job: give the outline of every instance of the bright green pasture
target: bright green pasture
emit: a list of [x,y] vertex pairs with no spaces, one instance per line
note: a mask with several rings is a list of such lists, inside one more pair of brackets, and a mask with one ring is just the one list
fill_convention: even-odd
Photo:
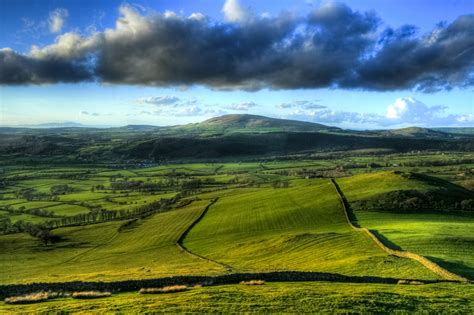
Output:
[[41,209],[46,208],[48,211],[50,207],[55,206],[60,204],[59,202],[47,201],[24,201],[26,202],[22,203],[15,204],[11,206],[13,209],[17,209],[24,208],[25,210],[36,209]]
[[230,265],[238,271],[298,270],[311,271],[332,272],[350,275],[368,275],[407,278],[435,278],[436,276],[417,263],[409,260],[386,255],[365,234],[351,230],[347,223],[335,190],[329,180],[293,180],[290,188],[275,189],[271,188],[251,189],[239,193],[227,191],[209,210],[202,220],[192,229],[185,240],[185,244],[190,250],[199,254]]
[[28,214],[13,214],[15,215],[10,215],[9,218],[13,224],[14,223],[18,221],[20,221],[29,222],[37,224],[38,223],[42,223],[46,221],[51,219],[52,218],[45,217],[41,217]]
[[194,202],[188,206],[168,212],[158,214],[143,220],[120,232],[118,229],[123,222],[112,222],[76,227],[63,228],[54,230],[54,234],[61,237],[62,241],[49,246],[44,246],[37,240],[24,233],[0,236],[0,283],[22,283],[38,281],[107,280],[150,278],[184,274],[212,274],[224,272],[221,266],[196,257],[179,249],[176,244],[177,240],[187,227],[197,218],[207,205],[208,200]]
[[414,189],[422,191],[433,188],[433,186],[425,181],[415,180],[411,180],[393,172],[375,172],[373,173],[364,174],[338,179],[337,181],[346,198],[351,202],[362,200],[376,195],[393,191]]
[[474,280],[474,215],[456,215],[455,213],[447,214],[422,214],[357,211],[356,216],[358,221],[361,225],[370,229],[376,230],[380,233],[396,246],[403,248],[401,249],[412,251],[431,258],[450,270],[470,278]]
[[89,208],[84,207],[82,206],[71,204],[60,204],[55,206],[49,207],[46,210],[54,212],[56,215],[65,216],[71,216],[75,215],[88,213],[90,212]]
[[[376,231],[382,235],[391,246],[415,252],[431,258],[448,269],[470,278],[474,279],[474,214],[459,212],[431,213],[401,212],[396,213],[384,211],[375,212],[364,211],[364,209],[355,209],[355,215],[360,225]],[[421,180],[405,178],[392,172],[379,172],[338,179],[341,189],[350,203],[372,197],[391,191],[410,189],[425,190],[438,188],[432,184]]]
[[191,288],[184,292],[169,294],[143,295],[136,292],[117,294],[107,298],[92,300],[77,300],[70,298],[55,299],[40,303],[27,305],[7,305],[0,301],[0,313],[76,313],[101,314],[115,312],[132,314],[157,312],[174,314],[179,313],[322,313],[326,314],[343,313],[373,313],[380,314],[395,313],[410,314],[414,313],[443,314],[453,313],[470,314],[474,308],[474,289],[473,285],[445,284],[434,284],[418,286],[337,283],[319,282],[290,282],[286,283],[270,283],[260,286],[229,285]]

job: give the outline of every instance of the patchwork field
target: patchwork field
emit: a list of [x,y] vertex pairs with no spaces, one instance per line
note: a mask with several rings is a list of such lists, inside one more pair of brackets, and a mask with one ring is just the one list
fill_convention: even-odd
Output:
[[168,212],[156,214],[152,217],[138,220],[127,228],[120,230],[123,222],[113,222],[74,227],[62,228],[55,230],[55,234],[60,235],[62,239],[52,246],[45,247],[30,236],[25,234],[13,234],[0,237],[0,246],[2,250],[0,257],[0,275],[1,283],[23,283],[45,281],[65,281],[78,280],[103,281],[107,280],[148,278],[184,274],[213,274],[223,272],[223,267],[193,256],[179,249],[176,244],[179,237],[186,229],[202,212],[209,201],[204,200],[194,202],[183,208]]
[[[300,271],[370,278],[399,280],[410,279],[420,282],[441,281],[441,277],[415,261],[390,255],[381,250],[366,234],[351,229],[336,190],[330,179],[335,177],[350,206],[357,224],[370,229],[389,247],[421,254],[450,271],[472,279],[474,267],[473,212],[468,210],[474,192],[459,184],[470,180],[469,173],[460,180],[455,180],[454,169],[426,167],[413,172],[411,167],[392,165],[414,162],[410,157],[393,156],[383,168],[360,167],[361,163],[377,163],[379,157],[365,157],[317,160],[155,165],[114,169],[103,165],[54,168],[41,166],[5,167],[3,171],[3,188],[0,196],[0,285],[45,282],[146,280],[174,276],[212,276],[239,273],[260,273],[278,271]],[[17,306],[0,303],[0,312],[39,311],[58,311],[99,312],[115,305],[122,311],[139,311],[151,306],[167,312],[208,310],[213,311],[286,311],[303,312],[318,309],[390,311],[446,310],[450,303],[458,303],[461,310],[471,308],[473,294],[470,285],[436,283],[422,286],[340,283],[290,283],[270,283],[256,287],[230,285],[196,288],[167,296],[145,296],[134,293],[113,294],[110,298],[94,301],[79,301],[64,297],[33,305]]]

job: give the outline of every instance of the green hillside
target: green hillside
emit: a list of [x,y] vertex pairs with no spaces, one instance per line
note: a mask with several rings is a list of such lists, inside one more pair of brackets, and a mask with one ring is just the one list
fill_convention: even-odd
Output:
[[333,272],[357,275],[373,275],[395,277],[422,278],[432,278],[436,276],[416,263],[403,259],[390,257],[384,253],[368,238],[363,234],[352,231],[347,224],[343,211],[333,186],[328,180],[291,181],[291,187],[286,189],[263,189],[246,191],[222,196],[209,210],[205,217],[192,229],[185,240],[185,244],[190,250],[199,254],[227,264],[240,271],[297,270]]
[[270,132],[295,131],[299,132],[304,131],[336,131],[341,129],[335,127],[331,127],[316,123],[292,120],[272,118],[258,115],[240,114],[230,114],[209,119],[199,123],[182,126],[173,128],[177,130],[180,128],[191,130],[211,131],[220,132]]
[[193,202],[187,207],[168,212],[155,215],[149,218],[139,220],[125,229],[119,230],[124,222],[114,222],[84,226],[56,229],[54,233],[61,236],[62,240],[51,247],[44,247],[31,237],[24,234],[13,234],[0,237],[0,245],[2,249],[0,256],[0,280],[2,284],[9,283],[21,283],[39,281],[101,280],[149,278],[183,274],[207,274],[220,273],[224,271],[220,265],[211,263],[193,256],[179,249],[176,244],[177,240],[187,228],[200,214],[208,203],[207,200]]
[[[428,257],[448,269],[470,278],[474,280],[474,239],[471,232],[474,228],[474,212],[454,206],[461,203],[465,200],[472,200],[474,193],[444,181],[427,177],[416,176],[404,173],[383,172],[379,173],[367,174],[337,180],[341,188],[352,206],[356,219],[360,225],[376,231],[380,235],[393,247],[418,253]],[[420,196],[437,196],[439,199],[432,197],[432,209],[411,200],[418,197],[409,197],[408,201],[403,199],[406,195],[399,192],[416,190]],[[386,207],[390,203],[394,203],[398,206]],[[441,206],[437,200],[444,201]]]

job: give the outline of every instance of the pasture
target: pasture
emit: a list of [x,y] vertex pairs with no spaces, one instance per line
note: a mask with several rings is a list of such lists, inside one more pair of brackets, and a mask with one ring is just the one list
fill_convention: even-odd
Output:
[[[398,154],[347,156],[337,153],[333,157],[321,156],[311,159],[181,164],[150,165],[145,167],[134,165],[82,165],[55,167],[48,165],[1,166],[2,188],[0,199],[0,284],[25,284],[34,282],[105,281],[158,278],[183,275],[219,275],[238,272],[301,271],[326,272],[349,276],[371,276],[400,279],[439,280],[439,276],[414,261],[385,254],[366,234],[352,230],[347,223],[343,209],[330,179],[335,177],[350,204],[359,225],[374,230],[386,245],[424,255],[449,270],[472,279],[474,267],[472,231],[474,227],[472,212],[458,210],[461,201],[470,199],[469,182],[472,176],[465,170],[470,164],[455,164],[472,156],[424,154],[422,164],[416,154]],[[332,283],[268,283],[259,287],[232,285],[197,288],[167,296],[143,296],[133,293],[124,293],[93,301],[78,301],[63,297],[34,305],[0,305],[0,311],[28,311],[34,308],[41,311],[101,311],[115,304],[122,311],[141,311],[148,305],[167,312],[212,310],[245,312],[252,310],[305,312],[317,306],[322,311],[336,307],[341,310],[368,307],[375,312],[431,310],[443,312],[453,301],[466,309],[471,306],[472,290],[465,286],[440,283],[420,286]],[[445,209],[405,208],[400,211],[386,205],[403,195],[403,191],[415,191],[423,197],[439,193],[447,201]],[[31,230],[31,226],[47,228],[53,237],[44,243]],[[179,246],[178,241],[183,241],[184,249]],[[244,303],[232,304],[235,299]]]
[[314,313],[315,311],[323,313],[399,313],[450,313],[454,304],[458,313],[469,314],[474,307],[474,287],[452,284],[435,284],[418,286],[311,282],[270,283],[260,286],[231,285],[215,286],[193,287],[183,292],[168,294],[141,294],[135,292],[116,294],[106,298],[91,300],[77,300],[70,298],[59,298],[36,304],[22,305],[7,305],[0,301],[0,312],[11,313],[59,313],[64,312],[100,314],[118,310],[125,313],[155,312],[172,313],[209,313],[213,312],[240,313],[258,312],[263,313]]

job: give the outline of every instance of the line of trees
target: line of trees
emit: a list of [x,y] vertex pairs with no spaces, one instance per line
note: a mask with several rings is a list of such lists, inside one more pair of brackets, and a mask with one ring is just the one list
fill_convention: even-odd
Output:
[[89,213],[65,217],[54,220],[49,220],[41,224],[34,224],[30,222],[25,222],[21,220],[12,223],[8,217],[0,219],[0,234],[8,234],[26,232],[31,234],[32,226],[37,226],[48,229],[53,229],[70,226],[84,225],[119,220],[125,220],[137,218],[143,218],[157,212],[161,212],[169,210],[173,204],[177,203],[185,194],[179,194],[172,198],[151,202],[134,209],[115,211],[111,211],[103,209],[94,209]]

